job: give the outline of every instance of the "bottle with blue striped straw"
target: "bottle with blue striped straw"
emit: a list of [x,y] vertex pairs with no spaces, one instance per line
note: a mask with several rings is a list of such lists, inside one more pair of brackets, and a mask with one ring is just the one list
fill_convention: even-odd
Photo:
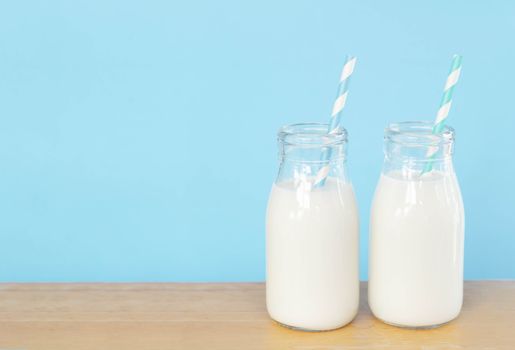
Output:
[[463,299],[463,268],[465,219],[463,202],[453,163],[455,132],[453,128],[445,124],[449,109],[453,90],[459,76],[461,61],[460,57],[454,58],[436,121],[419,121],[392,123],[385,129],[383,169],[374,195],[369,227],[369,305],[374,315],[386,323],[400,327],[417,328],[432,328],[447,323],[459,315]]
[[280,165],[277,177],[273,185],[269,198],[266,221],[266,246],[267,264],[266,295],[267,309],[271,318],[284,326],[299,330],[314,331],[331,330],[344,326],[356,316],[359,302],[358,250],[359,232],[358,213],[353,189],[346,171],[347,132],[339,122],[348,93],[348,81],[354,67],[355,58],[348,58],[344,66],[332,115],[329,123],[304,123],[288,125],[280,129],[278,136]]

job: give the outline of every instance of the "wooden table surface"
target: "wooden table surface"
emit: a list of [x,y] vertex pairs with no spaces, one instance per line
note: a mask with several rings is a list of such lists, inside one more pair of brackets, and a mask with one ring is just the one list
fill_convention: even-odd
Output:
[[413,349],[433,350],[440,349],[515,349],[515,281],[479,281],[465,283],[465,297],[463,310],[459,318],[440,328],[429,330],[409,330],[392,327],[374,319],[367,304],[366,283],[362,283],[360,309],[357,318],[349,325],[336,331],[311,333],[289,330],[273,322],[266,313],[264,284],[176,284],[172,283],[150,284],[0,284],[0,350],[43,349],[86,349],[91,350],[114,349],[225,349],[296,349],[300,350]]

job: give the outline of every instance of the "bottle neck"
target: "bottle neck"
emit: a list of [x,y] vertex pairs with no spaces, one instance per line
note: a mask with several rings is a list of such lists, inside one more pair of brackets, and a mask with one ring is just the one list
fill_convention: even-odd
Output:
[[299,166],[307,165],[318,166],[329,163],[345,163],[346,159],[346,144],[342,143],[335,145],[319,146],[321,145],[311,145],[307,147],[303,145],[295,145],[279,142],[279,161],[282,163],[288,163],[295,164]]
[[383,173],[395,172],[402,175],[403,178],[416,178],[424,174],[431,172],[443,172],[441,173],[453,172],[452,158],[454,143],[454,130],[446,125],[442,133],[437,134],[433,133],[433,123],[429,122],[404,122],[392,124],[385,130],[385,142],[384,149],[385,159],[383,169]]
[[385,156],[382,173],[385,174],[395,173],[400,174],[402,178],[413,179],[418,178],[424,174],[429,172],[452,173],[454,172],[452,158],[448,157],[434,160],[428,159],[420,159]]
[[326,133],[328,128],[327,124],[312,124],[298,124],[288,125],[280,129],[278,136],[279,157],[280,165],[276,182],[292,181],[297,182],[313,182],[316,177],[320,175],[321,168],[325,168],[328,177],[337,177],[345,180],[346,138],[346,132],[344,128],[339,128],[334,132],[330,134]]

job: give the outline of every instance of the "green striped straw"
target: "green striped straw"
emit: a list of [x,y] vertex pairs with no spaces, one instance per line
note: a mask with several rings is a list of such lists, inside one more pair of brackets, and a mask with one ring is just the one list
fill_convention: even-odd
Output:
[[[451,106],[454,89],[459,79],[461,70],[462,56],[455,54],[453,57],[451,68],[445,84],[444,90],[440,105],[432,131],[433,134],[439,134],[443,131]],[[423,174],[432,170],[434,157],[438,150],[438,147],[430,147],[427,153],[427,157],[431,160],[426,165],[422,173]]]
[[[337,96],[334,103],[330,119],[328,125],[328,134],[334,133],[338,131],[343,110],[345,106],[348,94],[349,81],[354,69],[356,62],[356,57],[347,55],[340,78],[337,90]],[[323,186],[330,170],[329,163],[320,168],[314,180],[314,186]],[[322,161],[328,161],[330,157],[330,149],[326,148],[322,155]]]

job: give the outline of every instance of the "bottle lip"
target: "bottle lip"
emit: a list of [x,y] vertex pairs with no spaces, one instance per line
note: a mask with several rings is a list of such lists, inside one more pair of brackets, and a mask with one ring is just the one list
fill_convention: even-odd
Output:
[[433,134],[434,121],[405,121],[390,123],[385,130],[385,140],[405,146],[435,146],[449,144],[453,143],[455,136],[455,131],[451,126],[445,125],[440,133],[436,134]]
[[327,133],[328,127],[328,123],[313,123],[307,122],[305,123],[297,123],[285,125],[280,128],[278,132],[278,140],[285,145],[301,147],[319,147],[336,146],[347,142],[347,133],[346,129],[340,126],[330,133]]

